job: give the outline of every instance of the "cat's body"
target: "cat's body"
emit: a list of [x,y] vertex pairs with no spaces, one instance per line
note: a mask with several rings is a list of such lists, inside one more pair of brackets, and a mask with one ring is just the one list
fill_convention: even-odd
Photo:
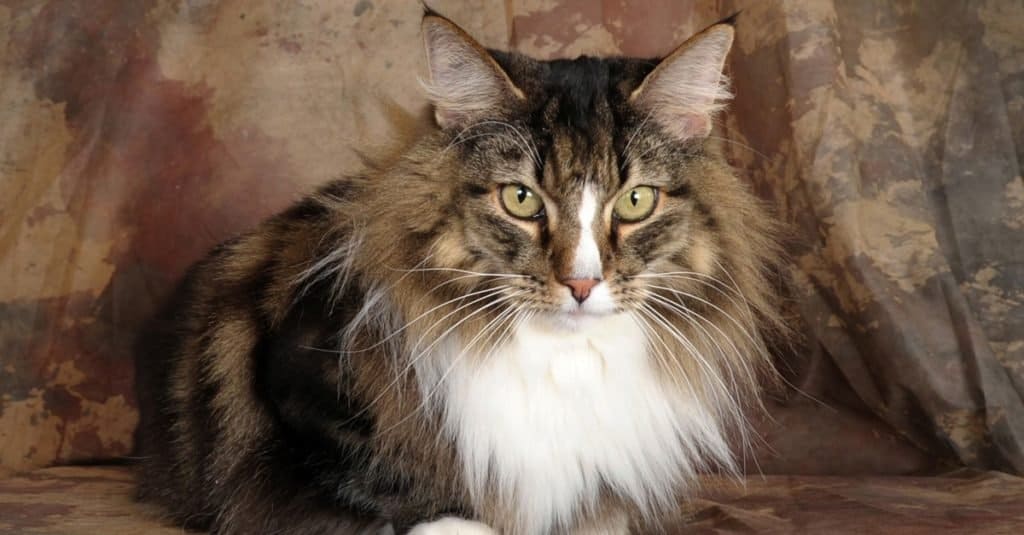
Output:
[[392,525],[398,533],[500,532],[509,534],[614,533],[658,527],[660,518],[673,515],[702,471],[732,468],[731,440],[742,436],[742,404],[756,398],[758,376],[767,365],[761,331],[777,323],[766,273],[776,259],[770,222],[706,137],[724,91],[719,72],[733,35],[729,25],[714,26],[660,64],[640,60],[583,58],[548,63],[483,50],[448,21],[430,13],[424,21],[437,126],[427,125],[392,157],[379,161],[364,174],[334,182],[250,233],[224,244],[193,269],[143,344],[139,360],[141,496],[167,505],[178,521],[224,533],[361,533]]

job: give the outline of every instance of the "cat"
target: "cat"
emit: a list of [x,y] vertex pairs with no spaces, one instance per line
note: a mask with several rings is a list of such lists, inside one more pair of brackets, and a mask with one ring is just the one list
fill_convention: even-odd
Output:
[[738,473],[735,451],[746,442],[744,414],[772,374],[766,340],[782,330],[771,274],[780,261],[777,223],[727,164],[711,132],[714,119],[731,96],[723,69],[735,33],[731,20],[711,26],[659,61],[615,57],[544,61],[482,47],[451,21],[428,9],[422,20],[432,115],[411,128],[402,147],[368,162],[364,173],[333,181],[251,231],[222,244],[192,268],[138,347],[140,498],[162,504],[179,524],[220,534],[452,533],[524,535],[652,532],[675,516],[704,473]]

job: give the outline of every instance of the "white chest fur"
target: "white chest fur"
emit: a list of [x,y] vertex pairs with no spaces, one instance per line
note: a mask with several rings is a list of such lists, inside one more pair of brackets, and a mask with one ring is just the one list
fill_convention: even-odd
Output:
[[603,483],[642,506],[667,505],[694,475],[701,450],[723,444],[721,433],[707,407],[691,396],[667,387],[648,354],[642,329],[627,315],[599,318],[572,332],[535,321],[522,325],[509,344],[477,366],[481,359],[463,358],[452,368],[444,384],[447,429],[456,438],[468,483],[477,500],[489,492],[498,492],[502,503],[513,504],[523,533],[542,533],[570,523],[580,508],[596,502]]

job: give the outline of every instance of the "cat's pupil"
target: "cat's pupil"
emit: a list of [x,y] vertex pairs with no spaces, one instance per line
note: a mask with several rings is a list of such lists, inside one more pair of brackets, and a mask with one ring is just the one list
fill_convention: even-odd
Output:
[[637,206],[639,201],[639,193],[635,190],[633,190],[630,194],[630,200],[633,205],[633,206]]
[[524,187],[519,187],[517,190],[517,198],[519,203],[523,203],[526,199],[528,195],[527,191]]

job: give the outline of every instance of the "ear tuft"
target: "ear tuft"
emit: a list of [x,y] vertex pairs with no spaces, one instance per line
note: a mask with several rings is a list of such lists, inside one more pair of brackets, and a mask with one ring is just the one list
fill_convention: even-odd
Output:
[[734,37],[734,28],[729,24],[717,24],[690,39],[667,57],[650,73],[630,97],[630,102],[648,113],[671,134],[683,139],[707,136],[711,130],[713,117],[732,96],[728,87],[728,81],[722,71]]
[[436,121],[443,128],[464,126],[487,115],[499,115],[507,109],[516,98],[522,98],[522,94],[489,53],[463,30],[447,19],[429,10],[423,18],[422,28],[430,80],[424,83],[429,97],[434,104]]

